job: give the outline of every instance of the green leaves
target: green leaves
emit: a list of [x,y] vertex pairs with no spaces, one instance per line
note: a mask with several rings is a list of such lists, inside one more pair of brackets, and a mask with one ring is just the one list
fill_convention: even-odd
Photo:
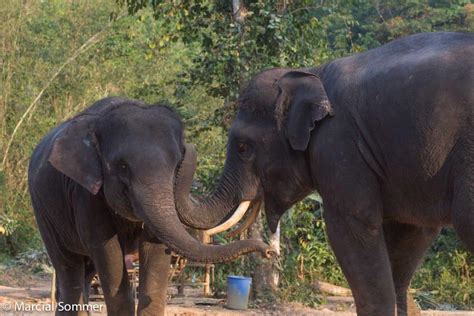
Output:
[[320,197],[316,194],[312,194],[302,202],[293,207],[284,217],[282,221],[281,232],[284,242],[282,242],[283,248],[282,252],[283,268],[281,279],[282,285],[280,289],[280,295],[286,301],[297,301],[308,306],[315,306],[321,303],[322,299],[322,295],[314,291],[313,285],[316,280],[322,280],[341,285],[347,286],[347,284],[334,255],[328,243],[325,228],[325,224],[322,217],[323,210],[320,206]]
[[[152,7],[155,18],[161,22],[169,38],[189,44],[193,42],[199,44],[199,51],[193,60],[193,64],[188,70],[192,84],[202,85],[209,95],[232,101],[236,99],[238,91],[251,75],[260,70],[271,67],[309,67],[325,62],[331,59],[377,46],[398,37],[412,33],[439,30],[472,30],[473,26],[466,17],[469,15],[468,0],[460,0],[447,2],[421,0],[389,1],[377,2],[366,0],[357,1],[353,0],[322,2],[303,0],[288,3],[276,0],[268,1],[254,0],[240,2],[244,4],[238,13],[232,12],[232,1],[170,1],[118,0],[119,3],[128,7],[130,13],[134,14],[146,7]],[[165,41],[160,41],[160,45],[165,45]],[[234,14],[240,17],[237,22]]]
[[474,258],[456,236],[455,231],[451,228],[442,231],[437,241],[431,248],[426,257],[423,265],[419,270],[412,283],[412,288],[416,289],[415,296],[421,307],[441,309],[440,304],[451,304],[452,307],[472,309],[474,302],[474,289],[472,282],[472,276],[474,273]]

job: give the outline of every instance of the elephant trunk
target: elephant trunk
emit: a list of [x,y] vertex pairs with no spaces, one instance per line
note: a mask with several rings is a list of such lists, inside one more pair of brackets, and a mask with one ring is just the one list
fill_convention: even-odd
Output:
[[232,171],[227,161],[222,175],[215,191],[208,197],[198,202],[193,202],[190,197],[190,190],[196,166],[196,153],[192,145],[186,144],[184,157],[176,174],[174,191],[177,209],[180,220],[187,226],[198,229],[208,229],[214,227],[232,215],[232,211],[241,201],[241,182],[237,174]]
[[225,245],[206,245],[201,243],[192,237],[186,230],[184,226],[181,222],[176,212],[173,196],[172,186],[170,185],[168,190],[160,188],[160,196],[156,197],[156,190],[151,190],[146,196],[154,196],[151,200],[144,199],[135,206],[138,215],[144,222],[147,229],[162,242],[168,246],[174,252],[196,262],[206,262],[208,263],[229,261],[247,253],[257,251],[261,252],[263,256],[270,257],[274,251],[266,244],[257,240],[247,240],[239,241]]

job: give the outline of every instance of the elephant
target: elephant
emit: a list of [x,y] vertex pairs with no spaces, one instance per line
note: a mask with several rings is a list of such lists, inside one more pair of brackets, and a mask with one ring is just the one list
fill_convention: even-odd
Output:
[[[474,250],[474,34],[449,32],[417,34],[401,38],[374,49],[334,60],[313,68],[276,68],[263,71],[254,76],[240,94],[237,103],[238,110],[229,132],[224,169],[214,192],[197,202],[189,199],[184,191],[177,195],[176,204],[180,219],[189,226],[204,229],[225,219],[241,201],[263,201],[269,229],[274,232],[282,215],[293,205],[314,191],[320,192],[324,205],[324,217],[330,244],[353,292],[358,316],[408,315],[417,311],[408,307],[407,291],[411,279],[425,252],[443,227],[452,225],[470,251]],[[189,154],[181,166],[180,189],[189,191],[195,162]]]
[[[254,240],[240,241],[221,246],[201,244],[188,233],[178,217],[174,202],[174,189],[178,167],[182,161],[185,149],[182,122],[174,110],[163,104],[148,105],[140,101],[110,96],[99,101],[69,120],[59,125],[43,138],[32,154],[28,172],[29,189],[39,230],[57,275],[57,300],[61,305],[87,303],[91,279],[97,271],[100,278],[109,315],[135,315],[135,303],[132,297],[123,255],[131,253],[138,248],[140,271],[138,315],[164,315],[166,292],[170,261],[170,250],[195,261],[206,262],[218,262],[230,260],[248,252],[259,251],[268,256],[269,247],[262,242]],[[62,314],[58,307],[56,314]]]

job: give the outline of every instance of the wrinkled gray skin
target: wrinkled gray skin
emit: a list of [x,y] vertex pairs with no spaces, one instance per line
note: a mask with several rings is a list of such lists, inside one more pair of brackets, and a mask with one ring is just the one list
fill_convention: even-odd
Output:
[[[369,51],[333,61],[313,69],[271,69],[256,75],[241,94],[237,116],[229,133],[226,163],[220,182],[214,194],[194,205],[187,199],[177,201],[180,218],[189,225],[201,228],[220,222],[239,201],[263,199],[270,229],[274,231],[281,216],[287,209],[314,190],[320,191],[325,207],[324,215],[331,245],[354,294],[358,315],[388,316],[413,314],[417,311],[407,306],[407,290],[412,276],[424,253],[443,226],[452,225],[470,250],[474,250],[474,34],[432,33],[409,36]],[[193,162],[184,162],[183,168],[194,169]],[[190,178],[182,177],[185,187],[189,186]]]
[[[226,261],[248,252],[257,250],[265,252],[267,248],[265,244],[252,240],[243,241],[223,246],[203,245],[189,235],[177,216],[174,203],[174,185],[177,169],[185,154],[181,119],[169,108],[161,105],[147,106],[141,102],[112,97],[100,100],[83,112],[55,128],[42,140],[33,153],[29,168],[29,186],[38,226],[57,275],[58,302],[73,304],[86,302],[91,279],[97,270],[101,281],[109,315],[133,315],[135,311],[123,256],[139,248],[140,264],[139,314],[164,315],[166,291],[170,259],[166,247],[195,261],[212,262]],[[189,154],[194,155],[189,145]]]

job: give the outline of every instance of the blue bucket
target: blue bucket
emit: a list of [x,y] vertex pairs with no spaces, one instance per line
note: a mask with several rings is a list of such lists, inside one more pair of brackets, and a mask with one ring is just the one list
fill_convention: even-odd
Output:
[[240,276],[227,276],[227,307],[231,309],[244,310],[248,308],[248,304],[250,289],[252,278]]

